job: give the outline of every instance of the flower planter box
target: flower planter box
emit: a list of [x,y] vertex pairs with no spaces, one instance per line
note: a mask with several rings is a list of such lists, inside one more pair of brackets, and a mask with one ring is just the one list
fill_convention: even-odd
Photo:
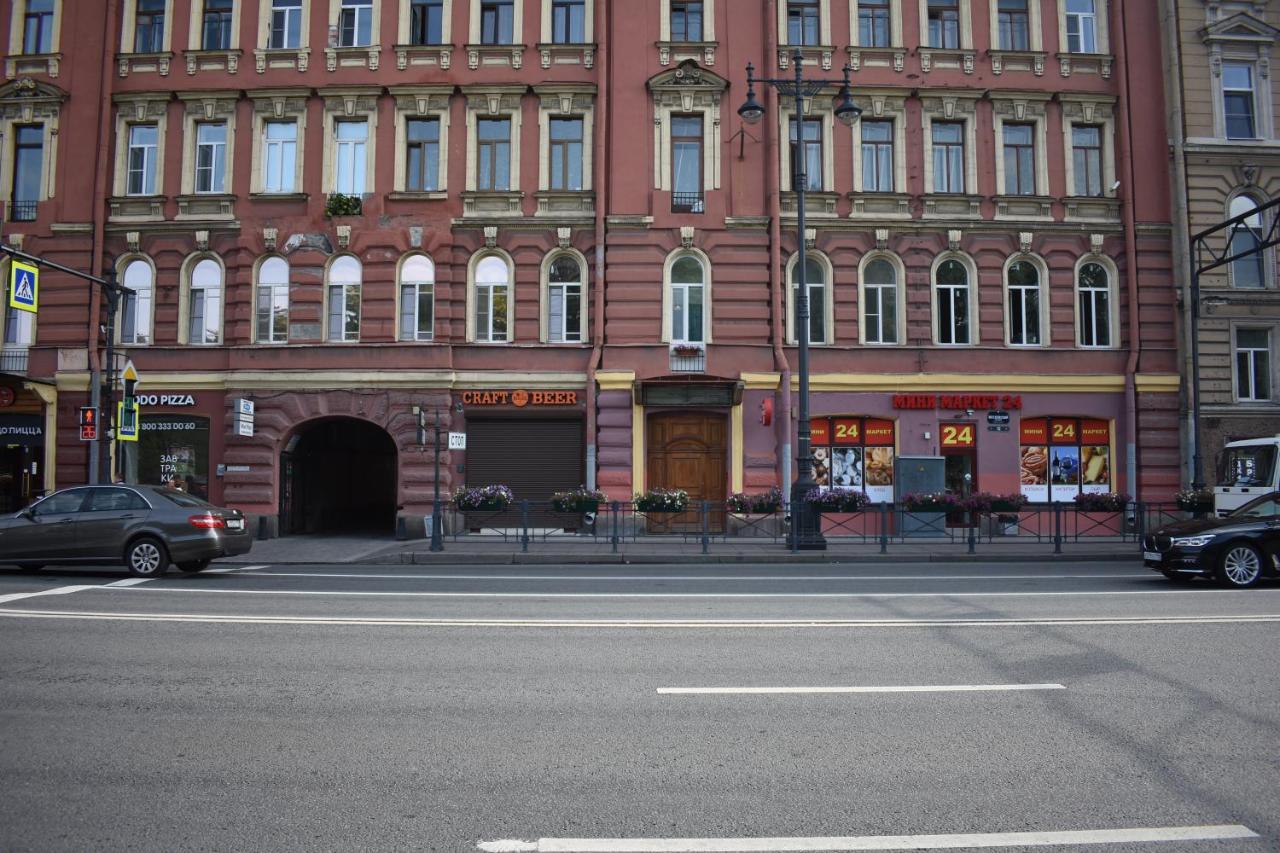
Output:
[[781,515],[770,513],[744,513],[730,512],[727,516],[727,532],[729,536],[741,538],[768,538],[777,539],[785,536],[785,523]]
[[899,529],[904,537],[947,537],[946,519],[947,511],[940,509],[920,508],[908,510],[904,508],[900,513],[900,522]]

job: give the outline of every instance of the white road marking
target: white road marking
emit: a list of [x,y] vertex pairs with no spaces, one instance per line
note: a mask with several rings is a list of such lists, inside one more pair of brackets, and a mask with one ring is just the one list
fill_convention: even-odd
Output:
[[154,578],[130,578],[102,585],[106,587],[119,588],[132,587],[154,580]]
[[0,616],[15,618],[79,619],[84,620],[279,625],[423,627],[580,628],[651,628],[664,629],[717,628],[740,629],[857,628],[880,629],[954,627],[994,628],[1040,626],[1112,626],[1280,623],[1280,614],[1225,616],[1078,618],[955,620],[585,620],[559,619],[411,619],[347,617],[289,617],[275,616],[121,613],[82,611],[41,611],[0,608]]
[[727,695],[750,694],[853,694],[979,692],[1065,690],[1065,685],[1053,683],[1024,684],[942,685],[858,686],[779,687],[677,687],[657,688],[657,694]]
[[[601,581],[708,581],[731,582],[762,581],[816,581],[981,580],[1116,579],[1145,578],[1159,580],[1153,572],[1116,574],[1033,574],[1011,575],[892,575],[858,576],[836,575],[731,576],[699,575],[530,575],[522,574],[500,575],[466,574],[387,574],[300,572],[277,571],[273,572],[256,572],[257,577],[294,577],[352,579],[427,580]],[[249,566],[238,571],[248,571],[264,567]],[[219,569],[206,571],[230,572],[238,569]]]
[[269,568],[269,565],[250,565],[248,566],[233,566],[209,568],[204,570],[202,574],[222,574],[246,572]]
[[22,593],[15,593],[0,595],[0,604],[7,603],[24,599],[41,596],[69,594],[84,590],[90,589],[96,587],[84,585],[74,585]]
[[477,848],[486,853],[757,853],[840,853],[844,851],[927,850],[968,848],[1037,847],[1069,845],[1258,839],[1259,835],[1243,825],[1206,825],[1202,826],[1136,828],[1127,829],[922,835],[905,835],[792,838],[574,839],[502,840],[477,843]]

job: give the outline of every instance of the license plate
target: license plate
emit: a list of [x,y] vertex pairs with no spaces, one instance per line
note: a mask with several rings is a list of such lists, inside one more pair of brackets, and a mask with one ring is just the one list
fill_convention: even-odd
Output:
[[1144,560],[1159,562],[1163,559],[1161,554],[1158,552],[1148,551],[1144,551]]
[[226,523],[227,528],[239,530],[244,528],[244,523],[243,519],[228,519]]

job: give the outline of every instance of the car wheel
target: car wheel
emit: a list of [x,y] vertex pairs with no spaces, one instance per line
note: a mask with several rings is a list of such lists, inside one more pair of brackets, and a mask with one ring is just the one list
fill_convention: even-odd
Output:
[[1232,588],[1245,588],[1255,585],[1261,577],[1263,562],[1260,552],[1251,545],[1242,542],[1229,545],[1221,555],[1217,574],[1217,578],[1222,585]]
[[144,577],[149,578],[163,575],[169,564],[169,559],[164,546],[159,540],[149,537],[143,537],[133,542],[126,551],[125,562],[129,573],[137,577]]
[[197,573],[208,567],[210,560],[204,559],[202,560],[189,561],[177,563],[177,566],[181,571],[189,573]]
[[1186,583],[1191,582],[1195,576],[1171,570],[1161,570],[1162,574],[1168,579],[1175,582]]

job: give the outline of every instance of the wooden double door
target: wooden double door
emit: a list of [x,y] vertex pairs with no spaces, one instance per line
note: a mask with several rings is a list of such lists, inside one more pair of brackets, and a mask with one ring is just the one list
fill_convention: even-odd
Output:
[[646,483],[648,488],[684,489],[690,496],[689,511],[669,517],[654,516],[648,521],[649,532],[695,533],[701,530],[701,501],[709,501],[712,506],[709,516],[709,530],[714,533],[722,532],[725,520],[724,503],[726,498],[727,420],[724,415],[701,413],[668,412],[649,415],[647,422],[647,450]]

